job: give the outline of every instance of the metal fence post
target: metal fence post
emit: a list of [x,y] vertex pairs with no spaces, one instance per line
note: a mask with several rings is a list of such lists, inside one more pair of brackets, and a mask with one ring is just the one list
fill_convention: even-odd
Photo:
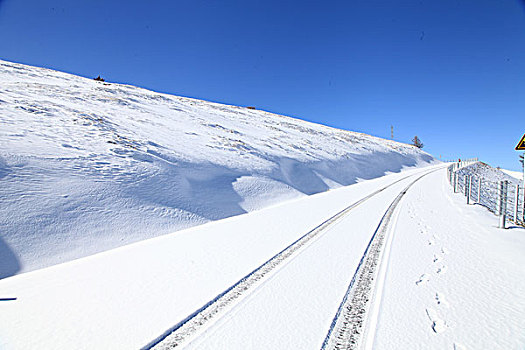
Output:
[[514,200],[515,200],[514,205],[514,221],[517,225],[518,221],[518,217],[519,201],[519,184],[516,185]]
[[468,177],[468,185],[467,200],[467,204],[470,204],[471,191],[472,181],[472,177],[470,174]]
[[523,193],[522,210],[522,220],[524,224],[525,222],[525,183],[523,189]]
[[499,185],[499,200],[498,211],[500,216],[499,227],[505,229],[506,214],[507,196],[507,187],[508,183],[505,179],[505,181],[500,181]]
[[467,198],[468,196],[468,179],[469,175],[465,175],[464,180],[464,194]]
[[478,190],[477,199],[477,203],[482,203],[480,202],[481,198],[481,188],[482,180],[480,176],[478,179]]
[[523,210],[521,214],[521,222],[522,220],[525,225],[525,183],[523,186],[523,200],[521,204],[522,204],[522,208],[521,209]]

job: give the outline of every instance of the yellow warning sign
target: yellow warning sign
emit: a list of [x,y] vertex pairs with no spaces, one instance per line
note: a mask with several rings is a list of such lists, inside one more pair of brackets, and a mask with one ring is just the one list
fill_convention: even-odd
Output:
[[515,149],[516,150],[521,150],[525,151],[525,134],[524,134],[521,139],[518,143]]

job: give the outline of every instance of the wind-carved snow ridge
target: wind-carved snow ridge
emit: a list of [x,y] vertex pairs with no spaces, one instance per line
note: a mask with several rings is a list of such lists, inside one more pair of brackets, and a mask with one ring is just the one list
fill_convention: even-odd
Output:
[[0,222],[1,232],[0,253],[0,278],[67,261],[192,226],[241,214],[292,199],[355,183],[360,179],[371,179],[409,167],[422,166],[435,161],[433,157],[412,146],[363,134],[328,127],[262,111],[158,93],[133,86],[96,81],[46,69],[0,61]]
[[396,197],[385,213],[371,239],[364,253],[337,312],[331,324],[327,335],[322,345],[321,349],[343,349],[350,350],[359,348],[363,333],[367,315],[367,312],[370,307],[370,299],[377,273],[377,269],[381,252],[389,227],[394,211],[399,203],[410,187],[420,179],[428,174],[428,172],[413,181]]

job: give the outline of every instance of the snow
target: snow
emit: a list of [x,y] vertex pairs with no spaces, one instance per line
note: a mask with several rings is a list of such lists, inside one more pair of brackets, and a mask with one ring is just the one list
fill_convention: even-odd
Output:
[[105,83],[46,69],[0,61],[0,274],[0,278],[57,264],[212,221],[223,219],[394,172],[435,162],[433,157],[412,146],[359,133],[336,129],[262,111],[158,93],[127,85]]
[[522,349],[525,345],[523,326],[525,319],[525,272],[524,268],[525,229],[515,227],[507,230],[497,229],[498,219],[481,206],[466,204],[462,194],[454,194],[449,185],[443,170],[423,179],[407,192],[407,197],[401,208],[388,262],[385,285],[380,302],[380,313],[373,346],[378,349]]
[[463,176],[466,175],[472,175],[476,177],[481,177],[484,181],[494,183],[505,180],[509,182],[510,186],[518,184],[521,184],[521,178],[512,176],[512,175],[502,169],[498,168],[494,168],[487,164],[482,162],[478,162],[464,167],[457,171]]
[[[466,205],[463,194],[454,194],[447,181],[446,164],[433,164],[433,157],[411,146],[354,132],[335,129],[261,111],[156,93],[132,86],[108,84],[45,69],[0,61],[0,332],[0,349],[125,349],[146,347],[302,236],[357,201],[374,194],[322,231],[193,333],[184,344],[189,349],[319,349],[325,337],[372,236],[390,204],[416,177],[429,173],[411,186],[394,210],[386,234],[366,313],[362,349],[516,349],[525,347],[525,269],[525,228],[514,226],[507,230],[497,229],[498,219],[480,205]],[[506,179],[515,184],[520,181],[480,162],[458,170],[463,174],[477,174],[492,182]]]
[[[458,192],[464,192],[465,182],[465,176],[468,175],[472,176],[471,199],[477,201],[477,197],[479,186],[479,181],[481,178],[481,190],[479,194],[479,204],[484,206],[494,213],[499,215],[499,203],[500,181],[507,181],[507,201],[506,205],[507,219],[511,219],[515,223],[521,223],[523,226],[523,211],[524,207],[523,200],[523,182],[518,179],[511,176],[497,168],[494,168],[487,164],[478,162],[471,165],[464,167],[457,171],[458,177],[458,183],[459,187]],[[516,193],[518,193],[518,199],[516,202]],[[515,219],[514,214],[518,214]],[[516,212],[516,203],[518,204]],[[516,189],[520,186],[519,190]]]
[[387,203],[405,187],[410,180],[407,179],[389,188],[357,207],[319,237],[307,248],[270,277],[264,285],[259,285],[255,291],[235,306],[231,311],[184,348],[191,349],[241,349],[245,347],[253,349],[319,349],[326,335],[328,328],[341,301],[348,285],[374,230],[384,213],[376,209]]
[[[144,346],[202,306],[302,235],[350,204],[388,184],[424,170],[416,169],[371,180],[287,202],[250,213],[213,222],[159,237],[139,242],[69,262],[10,277],[0,280],[0,298],[16,297],[17,301],[0,301],[0,348],[13,349],[39,348],[43,349],[94,348],[129,349]],[[382,214],[373,204],[359,209],[358,220],[351,223],[360,236],[347,235],[347,226],[341,223],[335,226],[343,230],[328,233],[322,240],[324,248],[317,248],[323,255],[314,260],[305,255],[311,266],[293,281],[300,282],[303,275],[316,271],[324,279],[317,284],[330,296],[314,310],[321,310],[326,303],[337,307],[352,269],[324,270],[338,265],[351,266],[357,256],[361,255],[370,228],[378,224],[374,219]],[[333,307],[324,311],[322,319],[329,322],[335,311]],[[332,256],[331,248],[338,248],[336,261],[325,261],[327,253]],[[336,285],[344,287],[340,290],[324,285],[327,276]],[[390,199],[386,192],[374,201],[379,204]],[[319,336],[327,330],[329,323],[316,331]],[[332,242],[329,237],[338,238]],[[361,220],[369,216],[371,220]]]
[[497,229],[497,219],[482,206],[464,204],[464,195],[452,193],[443,164],[431,168],[415,169],[293,200],[250,213],[213,222],[122,247],[73,261],[0,280],[0,298],[18,298],[10,301],[0,301],[0,349],[102,348],[123,349],[143,347],[184,319],[299,237],[350,204],[389,184],[394,184],[362,203],[299,251],[191,338],[186,348],[211,349],[290,349],[319,349],[366,246],[386,209],[397,195],[420,174],[437,169],[411,186],[397,208],[386,241],[366,323],[377,326],[367,328],[363,347],[378,349],[422,348],[435,349],[524,348],[525,340],[521,326],[525,321],[525,273],[524,269],[525,229],[515,227],[507,230]]
[[516,179],[523,181],[523,172],[514,171],[505,169],[499,169],[506,174],[511,176]]

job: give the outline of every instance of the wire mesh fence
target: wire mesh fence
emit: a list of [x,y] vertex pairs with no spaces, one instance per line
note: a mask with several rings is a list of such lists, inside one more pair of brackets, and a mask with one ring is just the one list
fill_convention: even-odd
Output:
[[483,206],[496,215],[500,216],[500,226],[503,226],[505,222],[511,222],[518,225],[525,226],[525,193],[522,182],[510,177],[494,169],[483,163],[471,160],[462,163],[454,163],[448,167],[448,179],[450,184],[456,193],[462,193],[466,198],[467,204],[478,204]]

